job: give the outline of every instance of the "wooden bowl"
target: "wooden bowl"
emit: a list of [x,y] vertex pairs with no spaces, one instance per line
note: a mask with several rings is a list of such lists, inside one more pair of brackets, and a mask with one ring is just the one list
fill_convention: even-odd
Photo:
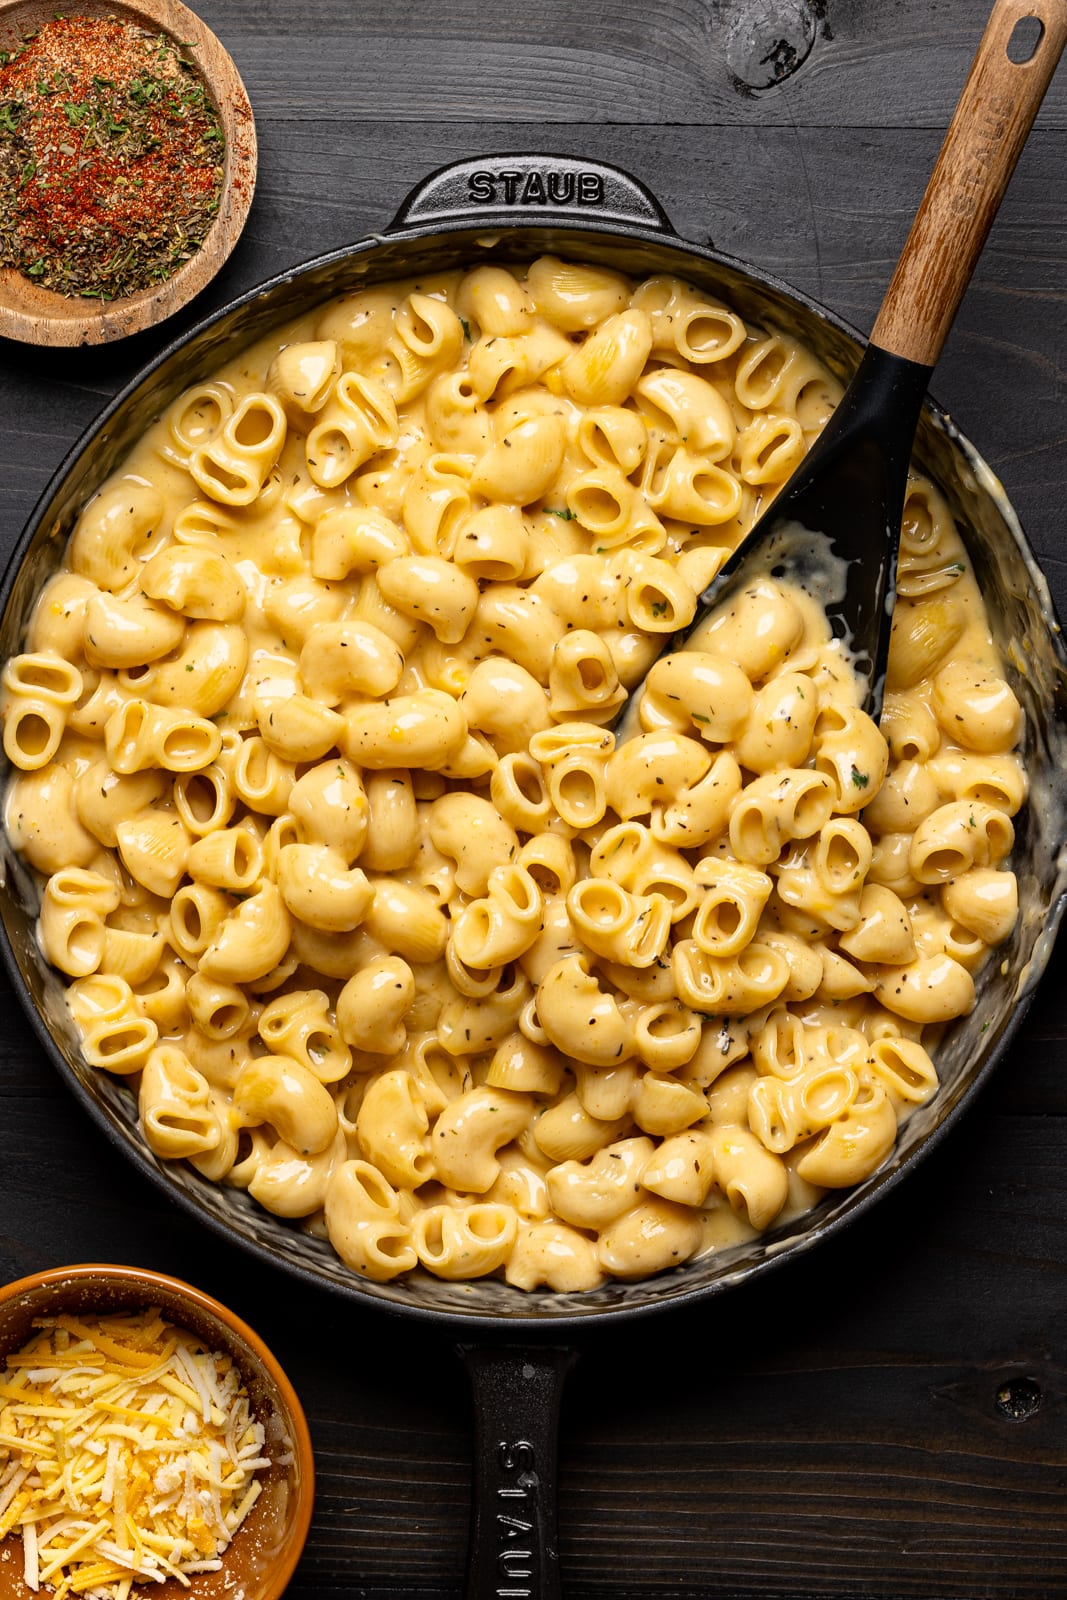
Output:
[[[221,1571],[193,1575],[188,1589],[174,1579],[149,1585],[154,1600],[234,1600],[280,1600],[300,1558],[310,1525],[314,1493],[314,1463],[309,1432],[301,1404],[278,1361],[254,1331],[222,1304],[183,1281],[146,1269],[104,1264],[84,1264],[42,1271],[0,1288],[0,1366],[32,1336],[34,1318],[67,1312],[80,1315],[158,1307],[169,1321],[194,1333],[209,1349],[226,1352],[242,1373],[257,1419],[263,1423],[272,1466],[264,1471],[262,1492],[223,1556]],[[14,1533],[0,1544],[0,1600],[35,1600],[24,1581],[21,1539]]]
[[[234,63],[215,35],[179,0],[76,0],[73,6],[61,8],[64,16],[108,17],[145,25],[193,48],[191,52],[219,118],[225,141],[223,180],[218,213],[200,249],[165,282],[109,302],[64,295],[42,288],[14,268],[0,268],[0,336],[40,345],[69,346],[100,344],[138,332],[171,316],[207,286],[231,253],[244,226],[253,197],[257,166],[257,139],[249,99]],[[0,48],[7,48],[58,14],[55,0],[0,0]]]

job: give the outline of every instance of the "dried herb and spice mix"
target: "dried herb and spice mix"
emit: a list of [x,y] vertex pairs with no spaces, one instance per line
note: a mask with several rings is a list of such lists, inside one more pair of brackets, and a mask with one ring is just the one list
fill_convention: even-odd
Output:
[[16,268],[41,286],[65,295],[115,299],[164,281],[200,248],[216,214],[222,186],[223,133],[197,69],[174,40],[118,17],[56,16],[0,56],[0,264]]

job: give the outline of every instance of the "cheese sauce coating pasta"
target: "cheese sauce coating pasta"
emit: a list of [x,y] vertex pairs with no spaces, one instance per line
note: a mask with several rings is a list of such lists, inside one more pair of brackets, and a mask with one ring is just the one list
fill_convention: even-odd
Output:
[[[860,708],[850,666],[812,599],[767,577],[734,599],[690,650],[660,653],[823,426],[841,390],[809,352],[670,276],[641,281],[545,256],[521,270],[492,265],[363,290],[295,321],[177,399],[79,516],[63,568],[40,595],[24,650],[3,671],[8,835],[41,878],[41,947],[63,974],[87,1061],[131,1079],[148,1145],[328,1239],[352,1271],[380,1281],[421,1268],[450,1280],[496,1273],[522,1289],[580,1290],[653,1273],[785,1222],[879,1167],[905,1118],[938,1089],[932,1051],[944,1025],[974,1007],[976,971],[1015,924],[1012,816],[1026,800],[1019,703],[1002,675],[980,596],[950,511],[930,482],[913,477],[907,500],[885,710],[880,729]],[[621,741],[611,725],[646,671],[638,732]]]

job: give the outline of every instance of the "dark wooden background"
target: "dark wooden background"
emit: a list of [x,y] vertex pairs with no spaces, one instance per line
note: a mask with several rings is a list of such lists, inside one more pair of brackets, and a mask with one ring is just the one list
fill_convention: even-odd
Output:
[[[933,1157],[858,1227],[772,1279],[696,1310],[586,1337],[566,1395],[561,1440],[561,1543],[567,1600],[651,1600],[661,1596],[985,1600],[1067,1597],[1067,968],[1062,941],[1024,1034],[992,1085]],[[0,340],[0,553],[6,555],[54,468],[113,391],[184,324],[272,273],[382,227],[412,183],[443,161],[497,151],[554,150],[618,162],[653,187],[681,234],[715,243],[798,286],[869,328],[985,20],[986,0],[374,0],[207,0],[198,8],[237,61],[258,118],[261,176],[248,227],[228,267],[196,305],[162,330],[97,352],[38,352]],[[198,1228],[121,1163],[54,1077],[9,991],[0,996],[0,1275],[93,1259],[150,1265],[190,1279],[250,1319],[287,1366],[311,1418],[320,1482],[311,1539],[290,1593],[294,1600],[454,1599],[462,1584],[469,1492],[470,1421],[464,1374],[448,1344],[429,1333],[301,1291]],[[1003,479],[1067,615],[1064,492],[1067,487],[1067,64],[1032,135],[932,387]]]

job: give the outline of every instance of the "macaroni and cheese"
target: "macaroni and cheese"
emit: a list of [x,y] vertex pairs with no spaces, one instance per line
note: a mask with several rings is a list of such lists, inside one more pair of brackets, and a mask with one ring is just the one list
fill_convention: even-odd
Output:
[[[638,1278],[774,1227],[871,1174],[891,1151],[900,1123],[938,1089],[933,1051],[943,1025],[974,1007],[976,973],[1016,920],[1012,816],[1026,801],[1019,704],[1003,676],[965,548],[937,488],[914,476],[908,494],[882,726],[863,712],[849,664],[813,599],[768,575],[734,598],[688,650],[662,653],[730,552],[791,473],[832,411],[840,386],[808,351],[671,276],[632,282],[614,272],[544,256],[522,270],[491,265],[363,290],[304,316],[183,393],[79,515],[63,567],[40,595],[24,650],[3,669],[9,837],[41,878],[40,945],[63,975],[87,1061],[134,1084],[147,1144],[327,1238],[351,1270],[381,1282],[420,1267],[447,1279],[496,1274],[522,1289],[586,1290],[609,1276]],[[613,731],[622,705],[647,673],[633,737]]]

